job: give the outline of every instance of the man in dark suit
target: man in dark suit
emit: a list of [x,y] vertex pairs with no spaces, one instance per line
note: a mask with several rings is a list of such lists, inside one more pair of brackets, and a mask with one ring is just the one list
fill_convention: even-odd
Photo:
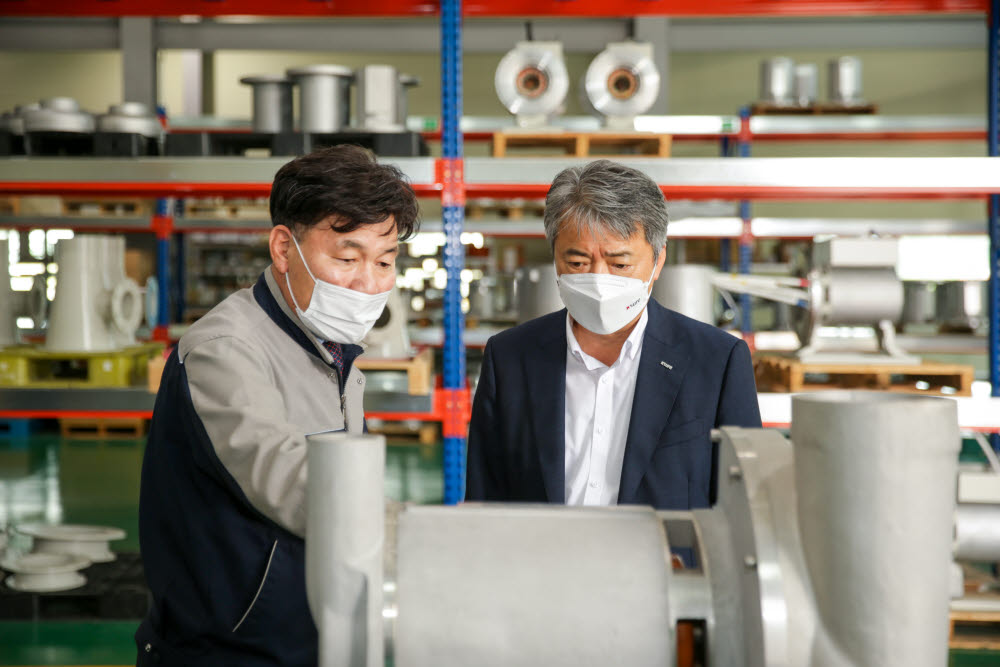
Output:
[[467,500],[543,502],[583,505],[644,504],[660,509],[686,509],[710,505],[716,475],[710,430],[723,425],[757,427],[761,425],[749,349],[744,342],[718,329],[669,310],[648,298],[665,260],[667,213],[662,192],[646,174],[606,160],[563,170],[554,180],[546,200],[545,231],[554,253],[560,293],[566,309],[538,318],[492,337],[487,345],[472,413],[468,443]]

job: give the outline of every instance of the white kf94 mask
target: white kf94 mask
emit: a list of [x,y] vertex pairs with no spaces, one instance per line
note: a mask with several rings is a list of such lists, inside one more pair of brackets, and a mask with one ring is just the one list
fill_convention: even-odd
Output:
[[579,273],[565,273],[556,277],[561,298],[572,318],[583,327],[596,334],[605,335],[619,331],[641,313],[649,298],[649,285],[656,270],[655,264],[649,280],[644,282],[638,279],[609,274]]
[[312,273],[294,236],[291,237],[307,271],[315,284],[310,304],[306,310],[302,311],[295,298],[286,272],[286,282],[298,315],[307,328],[315,335],[327,341],[346,344],[358,344],[372,328],[384,309],[391,290],[371,295],[339,286],[317,279]]

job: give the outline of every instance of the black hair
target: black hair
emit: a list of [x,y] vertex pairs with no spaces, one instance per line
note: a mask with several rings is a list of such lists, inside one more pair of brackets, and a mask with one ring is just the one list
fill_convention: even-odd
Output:
[[273,225],[286,225],[296,234],[334,215],[331,230],[346,234],[364,225],[383,223],[391,215],[395,219],[398,238],[403,242],[419,229],[419,210],[415,192],[402,172],[395,166],[378,163],[372,153],[356,145],[341,145],[320,149],[291,161],[280,168],[274,178],[270,196],[270,213]]

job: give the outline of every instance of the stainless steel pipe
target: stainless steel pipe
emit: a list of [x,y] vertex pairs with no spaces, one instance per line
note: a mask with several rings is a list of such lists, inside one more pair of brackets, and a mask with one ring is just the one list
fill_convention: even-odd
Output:
[[354,78],[353,70],[337,65],[312,65],[305,67],[290,69],[286,72],[287,76],[295,81],[299,87],[299,102],[300,130],[305,133],[333,133],[341,131],[350,124],[350,88]]
[[811,664],[824,666],[897,665],[937,667],[947,662],[948,637],[949,574],[959,435],[956,404],[950,400],[869,392],[824,392],[793,397],[791,437],[794,445],[800,533],[820,620]]
[[382,667],[384,663],[383,612],[383,550],[385,537],[384,508],[385,436],[351,434],[344,432],[328,432],[307,436],[307,471],[306,581],[309,606],[319,634],[319,667]]
[[287,77],[280,75],[255,75],[241,78],[239,82],[252,87],[252,128],[254,132],[267,133],[279,133],[293,131],[293,82]]
[[956,559],[963,560],[987,562],[1000,562],[1000,505],[986,504],[959,504],[955,514],[954,554]]

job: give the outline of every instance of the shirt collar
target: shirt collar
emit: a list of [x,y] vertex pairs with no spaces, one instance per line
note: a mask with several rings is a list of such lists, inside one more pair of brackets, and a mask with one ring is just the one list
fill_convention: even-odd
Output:
[[[644,308],[637,324],[624,343],[620,357],[626,356],[633,361],[641,346],[642,339],[648,322],[648,308]],[[566,336],[569,349],[573,356],[583,363],[588,370],[595,370],[606,366],[582,350],[572,330],[572,319],[567,311],[566,322]]]

